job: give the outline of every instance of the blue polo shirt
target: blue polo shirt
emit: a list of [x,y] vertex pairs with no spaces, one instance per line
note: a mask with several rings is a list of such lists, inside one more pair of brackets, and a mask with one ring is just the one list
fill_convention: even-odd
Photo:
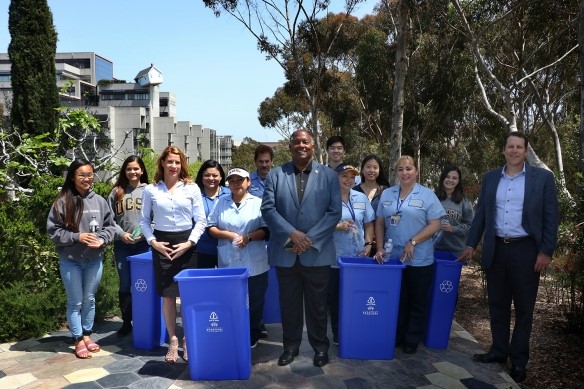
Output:
[[[217,255],[217,246],[218,242],[216,238],[211,237],[206,229],[197,244],[197,251],[203,254],[212,255]],[[224,187],[220,187],[219,193],[215,198],[211,198],[206,195],[204,191],[202,191],[202,195],[203,203],[205,211],[205,216],[208,217],[218,201],[219,198],[226,196],[230,196],[231,192],[229,188]]]
[[[411,238],[425,227],[429,221],[439,219],[446,214],[442,204],[432,190],[416,183],[408,196],[404,199],[403,203],[399,201],[400,185],[395,185],[385,190],[381,195],[376,215],[385,220],[385,232],[384,241],[391,238],[393,242],[392,257],[401,257],[405,246]],[[412,266],[426,266],[434,263],[434,252],[433,241],[431,238],[417,244],[414,249],[414,260],[405,264]],[[399,206],[400,218],[398,225],[392,225],[391,218],[398,210]]]

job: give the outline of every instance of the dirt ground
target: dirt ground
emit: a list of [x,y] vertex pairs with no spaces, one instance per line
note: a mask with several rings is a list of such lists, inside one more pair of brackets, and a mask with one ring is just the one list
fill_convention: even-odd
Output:
[[[527,367],[527,379],[520,384],[520,388],[544,388],[548,389],[563,388],[584,388],[584,335],[569,334],[566,330],[566,320],[561,308],[554,302],[553,293],[549,280],[542,277],[535,309],[534,322],[530,346],[530,361]],[[479,265],[468,265],[463,267],[463,271],[459,288],[459,298],[455,315],[455,320],[479,342],[485,351],[489,350],[491,339],[488,310],[485,291]]]

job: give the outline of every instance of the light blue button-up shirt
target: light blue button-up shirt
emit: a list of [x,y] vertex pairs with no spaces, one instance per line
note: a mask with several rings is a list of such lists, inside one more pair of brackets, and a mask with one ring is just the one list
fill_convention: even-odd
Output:
[[[247,235],[256,230],[266,226],[260,211],[262,200],[255,196],[248,194],[243,200],[238,208],[230,196],[225,196],[218,199],[217,203],[208,218],[208,227],[214,226],[221,230],[235,232],[242,236]],[[234,249],[231,240],[225,239],[218,239],[218,268],[239,267],[247,267],[250,271],[250,276],[259,275],[269,270],[266,244],[265,240],[251,241],[244,248],[240,249],[240,257],[241,263],[233,263]]]
[[248,193],[253,195],[261,199],[262,198],[265,187],[265,178],[263,179],[261,178],[256,170],[250,174],[250,189],[249,187]]
[[525,163],[522,171],[513,176],[507,175],[505,171],[506,166],[502,169],[501,177],[497,188],[496,199],[495,228],[495,232],[496,236],[505,237],[523,237],[529,235],[522,226],[522,217],[525,192]]

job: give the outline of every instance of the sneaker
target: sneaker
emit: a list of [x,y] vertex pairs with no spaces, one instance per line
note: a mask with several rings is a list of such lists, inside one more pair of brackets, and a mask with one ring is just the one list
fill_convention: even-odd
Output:
[[259,342],[259,340],[255,341],[255,342],[251,344],[251,349],[253,349],[257,347]]
[[333,341],[332,339],[333,344],[337,346],[339,345],[338,336],[339,335],[333,335]]

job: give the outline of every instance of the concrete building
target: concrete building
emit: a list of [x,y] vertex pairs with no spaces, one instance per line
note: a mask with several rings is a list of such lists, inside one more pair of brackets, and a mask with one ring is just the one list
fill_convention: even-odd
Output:
[[[228,170],[231,166],[233,144],[231,136],[217,136],[216,131],[188,121],[178,121],[176,117],[176,96],[171,92],[160,91],[160,86],[163,82],[163,72],[153,64],[137,72],[132,83],[114,79],[113,73],[113,62],[98,54],[91,52],[56,53],[57,86],[62,89],[60,94],[62,105],[73,108],[84,108],[96,116],[107,127],[109,136],[112,140],[112,150],[119,150],[115,159],[120,163],[129,155],[136,153],[140,147],[149,147],[159,154],[167,145],[175,145],[184,150],[190,162],[216,159]],[[11,98],[10,65],[8,54],[0,52],[0,103],[4,105]],[[10,115],[7,108],[4,115]]]

